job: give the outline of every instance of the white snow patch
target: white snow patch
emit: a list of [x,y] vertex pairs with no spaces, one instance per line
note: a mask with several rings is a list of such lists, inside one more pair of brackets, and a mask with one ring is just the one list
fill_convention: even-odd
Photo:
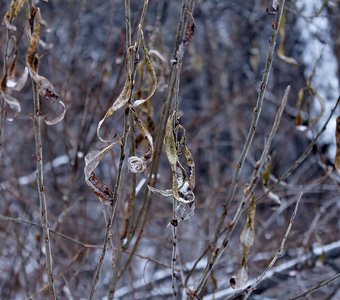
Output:
[[[330,33],[330,25],[328,19],[328,15],[325,9],[319,16],[315,16],[322,6],[322,0],[297,0],[296,6],[303,16],[298,18],[297,25],[301,41],[304,45],[302,59],[306,67],[306,77],[310,76],[314,66],[321,54],[312,83],[318,93],[325,101],[325,112],[318,124],[319,129],[323,125],[330,113],[333,106],[334,106],[339,95],[340,89],[338,77],[338,66],[336,57],[334,53],[333,42]],[[335,141],[336,115],[334,116],[329,123],[325,131],[320,139],[321,145],[326,143],[330,145],[329,152],[329,157],[334,158],[336,150]],[[314,108],[317,112],[319,106],[317,103]]]

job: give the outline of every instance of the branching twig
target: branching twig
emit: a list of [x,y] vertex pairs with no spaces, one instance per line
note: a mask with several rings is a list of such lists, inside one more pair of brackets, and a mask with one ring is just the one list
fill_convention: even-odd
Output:
[[284,9],[285,4],[285,0],[281,0],[279,6],[279,10],[277,14],[277,17],[273,26],[273,32],[269,42],[269,46],[268,51],[266,62],[260,86],[260,89],[257,100],[254,110],[253,118],[240,157],[236,170],[233,176],[232,182],[228,192],[227,198],[225,204],[223,213],[220,218],[218,223],[213,242],[213,246],[215,246],[222,230],[226,215],[229,208],[234,197],[238,183],[240,174],[255,134],[260,116],[262,110],[264,97],[266,92],[270,73],[272,66],[276,41]]
[[278,179],[273,185],[269,187],[267,191],[256,200],[259,201],[264,198],[265,194],[266,195],[280,184],[281,182],[286,180],[302,163],[308,156],[324,131],[326,130],[328,124],[335,112],[340,102],[340,97],[339,97],[331,111],[330,115],[329,116],[317,134],[313,139],[308,146],[294,163],[289,167],[285,173],[281,175]]
[[112,225],[114,218],[118,200],[119,189],[120,187],[122,175],[122,171],[125,155],[125,149],[126,141],[128,133],[127,127],[128,109],[126,109],[125,118],[124,135],[121,142],[120,153],[120,157],[119,166],[114,189],[114,193],[112,202],[110,205],[110,214],[108,222],[106,226],[106,229],[102,252],[96,269],[94,278],[91,287],[89,299],[93,299],[97,284],[98,283],[101,271],[103,265],[106,252]]
[[251,294],[256,288],[261,281],[262,281],[266,274],[273,266],[277,260],[282,254],[284,247],[286,241],[290,232],[292,226],[298,209],[299,203],[302,197],[302,193],[300,193],[295,206],[294,211],[290,219],[287,229],[281,242],[280,247],[276,253],[266,269],[265,270],[253,285],[251,286],[246,294],[243,299],[245,300],[248,299]]
[[301,298],[306,296],[318,290],[324,286],[328,285],[333,282],[339,279],[340,277],[340,273],[337,273],[337,274],[328,279],[317,284],[317,285],[303,293],[296,296],[292,298],[289,299],[292,300],[293,300]]

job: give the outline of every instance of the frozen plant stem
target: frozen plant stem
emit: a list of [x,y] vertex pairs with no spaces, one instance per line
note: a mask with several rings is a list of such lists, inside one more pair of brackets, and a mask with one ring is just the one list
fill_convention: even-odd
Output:
[[[236,168],[223,210],[216,229],[214,238],[211,244],[211,249],[217,249],[217,243],[222,231],[227,212],[234,198],[239,179],[240,174],[254,137],[262,109],[264,98],[267,88],[269,77],[271,71],[276,41],[284,9],[285,0],[280,1],[279,8],[275,22],[273,24],[273,32],[269,41],[268,52],[265,66],[255,107],[253,111],[253,117],[240,157],[239,161]],[[203,273],[196,290],[196,294],[200,294],[217,260],[215,250],[213,250],[212,254],[211,254],[206,267]]]
[[54,283],[52,263],[52,258],[50,238],[50,233],[47,214],[47,210],[45,190],[44,184],[43,173],[43,164],[42,141],[42,137],[41,133],[42,127],[42,121],[40,109],[40,101],[37,84],[33,81],[33,100],[34,112],[33,117],[34,123],[35,139],[36,151],[37,173],[37,182],[39,198],[40,207],[41,223],[42,227],[45,246],[46,264],[46,270],[48,275],[50,299],[56,299],[56,293]]

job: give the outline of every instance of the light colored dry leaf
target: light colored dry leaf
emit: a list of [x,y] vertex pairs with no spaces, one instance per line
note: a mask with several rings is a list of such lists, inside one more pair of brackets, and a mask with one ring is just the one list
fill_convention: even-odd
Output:
[[5,25],[8,30],[16,31],[16,26],[10,23],[14,20],[13,19],[17,17],[22,8],[24,3],[25,3],[25,0],[12,0],[8,11],[6,13],[4,17],[3,21]]
[[[177,125],[177,128],[182,130],[183,132],[183,134],[182,139],[180,143],[182,148],[184,148],[184,152],[186,160],[186,165],[189,171],[189,176],[185,176],[188,178],[189,188],[191,190],[193,190],[195,186],[195,165],[192,153],[191,152],[187,146],[186,141],[186,132],[185,128],[181,125]],[[186,173],[185,171],[185,175],[187,175]]]
[[164,139],[164,143],[166,148],[166,154],[169,162],[171,166],[176,166],[177,160],[177,153],[175,141],[174,132],[173,127],[174,129],[175,116],[175,112],[171,115],[170,115],[167,121],[166,130]]
[[248,210],[247,218],[246,223],[241,233],[240,238],[241,243],[244,248],[249,248],[245,249],[248,253],[250,248],[253,244],[255,239],[255,220],[256,206],[255,197],[252,196]]
[[133,173],[137,173],[142,172],[148,167],[151,162],[153,155],[153,139],[150,133],[147,129],[146,127],[141,120],[137,112],[131,107],[131,111],[134,117],[134,120],[137,126],[141,132],[143,137],[143,138],[147,143],[148,150],[147,151],[144,155],[143,157],[133,156],[128,158],[128,169]]
[[133,106],[133,107],[137,107],[149,100],[151,99],[155,92],[157,87],[157,79],[154,67],[153,66],[148,50],[145,40],[141,25],[140,24],[139,28],[141,35],[141,39],[144,57],[146,66],[149,73],[151,77],[152,83],[151,89],[149,93],[145,99],[139,99],[134,101]]
[[149,54],[154,56],[158,58],[162,63],[167,65],[168,64],[168,60],[157,50],[155,49],[151,49],[149,52]]
[[[123,89],[118,97],[111,106],[106,112],[104,116],[99,122],[97,126],[97,136],[101,141],[106,142],[112,142],[113,138],[109,139],[104,139],[100,134],[100,130],[103,124],[107,118],[111,117],[114,113],[127,104],[131,96],[132,86],[131,55],[131,51],[135,51],[135,47],[131,45],[128,49],[126,57],[126,75],[125,82],[123,88]],[[114,137],[116,136],[115,134]]]
[[113,199],[113,192],[103,183],[97,178],[94,172],[100,162],[103,158],[112,148],[115,143],[111,143],[111,144],[104,148],[100,150],[94,150],[88,153],[85,157],[85,168],[84,166],[85,182],[90,188],[99,198],[103,203],[109,205]]
[[159,194],[166,197],[172,197],[173,195],[172,191],[171,189],[163,190],[158,189],[153,187],[148,184],[148,188],[151,192]]
[[[278,57],[282,60],[289,64],[296,65],[298,65],[297,61],[294,58],[286,56],[284,53],[285,36],[286,36],[285,30],[286,18],[285,14],[283,14],[281,21],[279,30],[280,42],[279,49],[278,47],[277,53]],[[273,7],[276,11],[278,9],[274,8],[274,2],[277,2],[276,6],[278,6],[278,0],[276,1],[274,0],[273,3]]]
[[21,91],[25,84],[27,80],[29,71],[27,67],[25,67],[24,72],[20,78],[16,81],[15,80],[7,79],[6,83],[7,87],[15,91]]
[[58,94],[57,94],[53,85],[48,79],[38,74],[29,66],[28,67],[29,73],[32,79],[36,84],[38,88],[38,92],[40,96],[44,99],[49,101],[53,103],[58,103],[61,108],[61,112],[55,117],[49,120],[45,119],[45,123],[48,125],[54,125],[62,121],[64,118],[66,112],[66,108],[64,102],[60,100],[60,98]]
[[33,81],[37,84],[38,90],[39,95],[45,99],[54,102],[58,100],[59,100],[59,95],[57,94],[53,85],[47,78],[39,75],[29,66],[28,69],[29,69],[29,73]]
[[245,227],[242,232],[240,236],[240,240],[242,245],[246,247],[251,247],[253,244],[255,239],[255,235],[254,231],[249,228],[247,228]]
[[1,95],[6,103],[7,103],[14,112],[13,116],[6,118],[10,121],[13,121],[14,119],[21,110],[21,106],[18,100],[12,96],[9,95],[3,92],[1,92]]
[[34,18],[33,33],[29,36],[30,40],[30,44],[26,55],[26,63],[28,67],[35,71],[34,61],[35,59],[35,55],[36,55],[39,43],[40,35],[40,29],[41,17],[40,10],[38,7],[35,12]]
[[51,126],[52,125],[58,124],[60,122],[64,119],[66,113],[66,109],[65,105],[63,101],[59,100],[58,102],[62,109],[61,113],[56,117],[50,120],[44,119],[46,120],[44,120],[46,124]]

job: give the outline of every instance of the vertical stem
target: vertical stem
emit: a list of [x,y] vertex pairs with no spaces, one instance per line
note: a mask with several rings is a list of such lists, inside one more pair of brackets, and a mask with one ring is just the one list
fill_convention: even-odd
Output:
[[[3,139],[4,131],[5,115],[5,111],[4,106],[5,108],[5,103],[4,99],[0,96],[0,162],[1,164],[1,160],[3,148]],[[6,29],[6,36],[4,48],[3,67],[3,73],[1,78],[1,84],[5,84],[2,81],[4,80],[7,75],[7,54],[9,35],[9,31],[10,30]],[[1,86],[1,89],[6,87]]]
[[[49,287],[49,291],[50,299],[56,299],[56,292],[54,284],[53,269],[53,263],[50,239],[50,231],[48,222],[47,209],[45,190],[43,174],[43,164],[42,141],[42,121],[40,108],[40,99],[38,91],[38,87],[36,83],[32,80],[32,85],[33,93],[32,91],[33,101],[33,115],[35,138],[36,153],[37,169],[37,183],[40,207],[41,224],[43,228],[43,235],[45,247],[46,263],[46,269],[48,277]],[[30,17],[30,26],[31,32],[33,32],[34,22],[34,9],[32,1],[29,1]],[[36,56],[34,64],[35,71],[37,72],[38,66],[38,59]]]
[[[112,202],[110,206],[110,214],[106,229],[103,247],[103,249],[96,269],[94,278],[92,283],[91,288],[89,299],[92,300],[98,283],[105,256],[110,235],[111,229],[113,222],[118,201],[118,196],[121,182],[123,165],[125,157],[125,148],[128,132],[127,127],[129,110],[127,108],[125,112],[124,125],[124,133],[123,137],[121,141],[120,154],[120,158],[117,176],[115,185],[114,189],[114,193]],[[111,289],[110,292],[111,295]]]
[[[181,69],[182,58],[177,61],[178,69],[175,64],[172,64],[169,79],[169,85],[166,94],[165,101],[163,106],[160,124],[157,131],[157,135],[155,141],[155,145],[154,152],[149,179],[152,184],[156,184],[158,169],[160,162],[160,158],[165,132],[165,127],[170,111],[173,106],[173,98],[176,82],[177,74],[180,74]],[[148,218],[147,217],[151,200],[151,195],[148,189],[146,189],[142,206],[136,219],[138,223],[136,223],[133,229],[133,236],[138,229],[135,243],[133,245],[129,256],[125,264],[125,269],[129,265],[142,237],[143,231]],[[178,50],[180,40],[184,38],[183,23],[185,29],[187,28],[188,18],[187,20],[185,12],[187,0],[182,0],[182,10],[176,33],[176,38],[174,56],[175,57]],[[189,7],[189,13],[192,13],[194,6],[195,0],[190,0]]]
[[33,81],[33,102],[34,112],[33,116],[35,135],[36,154],[37,168],[37,182],[39,198],[40,206],[41,223],[43,230],[43,234],[45,247],[46,263],[46,270],[48,275],[49,287],[50,299],[56,299],[56,293],[54,283],[52,263],[52,258],[50,238],[50,233],[48,221],[46,199],[44,183],[43,172],[43,164],[42,141],[42,133],[41,135],[42,127],[42,122],[40,108],[40,101],[37,84]]
[[178,222],[176,213],[177,201],[173,196],[173,211],[172,230],[173,237],[172,244],[172,252],[171,267],[172,287],[173,298],[177,300],[177,292],[176,279],[175,266],[176,268],[177,255],[178,239],[177,230]]

